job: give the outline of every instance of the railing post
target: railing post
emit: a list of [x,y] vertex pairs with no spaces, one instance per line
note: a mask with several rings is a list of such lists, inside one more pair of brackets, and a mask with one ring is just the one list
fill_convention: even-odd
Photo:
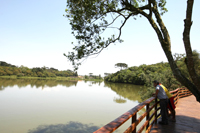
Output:
[[[149,112],[146,117],[146,121],[150,120],[149,119]],[[149,108],[149,104],[147,104],[146,106],[146,110],[147,112]],[[149,121],[146,127],[146,129],[148,129],[149,125]]]
[[157,124],[157,98],[155,98],[155,104],[156,102],[155,109],[155,124]]
[[180,96],[181,88],[179,88],[178,93],[177,104]]
[[[137,113],[133,116],[132,117],[132,123],[134,123],[136,121],[137,117]],[[136,133],[136,126],[135,128],[132,132],[132,133]]]

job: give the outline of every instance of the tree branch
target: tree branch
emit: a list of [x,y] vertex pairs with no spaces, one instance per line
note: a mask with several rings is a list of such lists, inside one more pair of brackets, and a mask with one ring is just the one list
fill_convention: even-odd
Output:
[[149,17],[152,17],[152,11],[151,4],[151,0],[148,0],[149,4],[148,2],[149,10]]
[[115,22],[115,20],[119,17],[121,16],[119,15],[115,18],[114,18],[112,22],[107,25],[99,26],[100,27],[107,27]]
[[108,43],[106,46],[102,47],[102,49],[95,53],[85,56],[82,57],[84,58],[94,55],[101,53],[103,49],[107,48],[110,44],[115,42],[120,39],[121,35],[121,31],[126,22],[132,15],[133,14],[129,14],[129,16],[125,18],[125,20],[122,25],[121,25],[119,29],[119,33],[118,37]]
[[170,41],[169,37],[170,38],[167,30],[161,18],[161,16],[159,12],[158,11],[157,4],[155,0],[152,0],[153,6],[152,10],[154,13],[157,20],[157,22],[159,25],[162,32],[161,32],[163,36],[164,40],[167,44],[170,44],[167,46],[169,50],[171,50],[171,46],[169,41]]

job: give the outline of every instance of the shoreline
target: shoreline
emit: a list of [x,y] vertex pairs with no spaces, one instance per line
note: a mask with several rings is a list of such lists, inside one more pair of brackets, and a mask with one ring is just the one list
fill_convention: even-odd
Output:
[[103,81],[103,79],[84,79],[80,78],[76,77],[78,78],[70,77],[58,77],[60,76],[56,77],[28,77],[26,76],[18,77],[15,75],[11,75],[13,76],[0,76],[0,78],[9,79],[36,79],[51,80],[59,80],[74,81],[78,81],[82,80],[87,81]]

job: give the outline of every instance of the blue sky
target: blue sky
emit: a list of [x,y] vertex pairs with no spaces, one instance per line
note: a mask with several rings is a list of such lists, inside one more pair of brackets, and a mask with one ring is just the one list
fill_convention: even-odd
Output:
[[[62,70],[73,69],[71,64],[63,54],[72,51],[73,46],[70,42],[77,42],[71,33],[71,28],[68,19],[64,17],[66,5],[66,0],[0,0],[0,61],[5,61],[8,63],[19,66],[22,65],[26,66],[30,68],[37,67],[53,67]],[[78,71],[78,75],[87,75],[90,73],[97,75],[107,73],[112,73],[120,70],[113,66],[117,63],[126,63],[129,67],[134,66],[138,66],[142,64],[154,64],[162,61],[167,62],[167,60],[154,31],[146,19],[142,18],[136,19],[138,20],[130,19],[123,29],[122,38],[125,42],[118,44],[112,44],[99,55],[88,59],[81,65]],[[167,5],[168,11],[163,17],[163,20],[169,32],[171,39],[173,53],[185,53],[182,36],[184,25],[183,21],[185,17],[186,9],[186,0],[178,0],[174,1],[168,1]],[[200,2],[196,0],[194,4],[192,17],[193,23],[191,31],[191,39],[192,49],[199,51],[200,49],[199,41],[200,33],[199,34],[200,26],[199,24],[200,20],[199,14],[200,10],[199,6]],[[118,34],[113,30],[109,30],[110,34]]]

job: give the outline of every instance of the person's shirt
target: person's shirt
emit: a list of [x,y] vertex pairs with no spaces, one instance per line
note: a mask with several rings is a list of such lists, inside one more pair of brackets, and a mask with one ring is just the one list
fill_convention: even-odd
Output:
[[164,85],[160,84],[159,84],[164,90],[166,94],[168,97],[169,98],[171,98],[173,96]]
[[156,88],[156,90],[159,90],[157,95],[158,99],[167,99],[168,98],[163,88],[159,85],[157,85]]

